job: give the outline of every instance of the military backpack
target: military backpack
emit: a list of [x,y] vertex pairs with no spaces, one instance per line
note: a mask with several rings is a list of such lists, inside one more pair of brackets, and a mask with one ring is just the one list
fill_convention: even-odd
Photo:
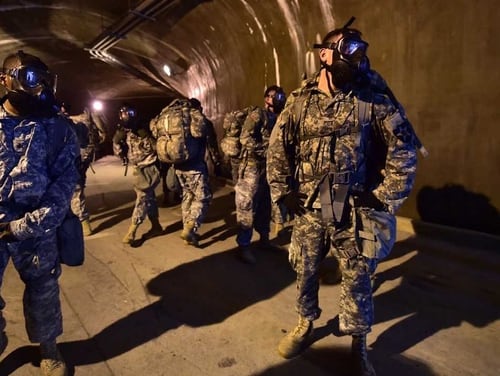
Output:
[[240,141],[240,136],[244,122],[250,111],[251,107],[245,108],[246,109],[232,111],[226,114],[223,121],[223,125],[224,135],[220,142],[220,146],[223,153],[227,157],[235,158],[240,156],[242,147]]
[[151,120],[150,125],[150,129],[156,140],[157,155],[160,161],[175,164],[184,162],[192,159],[198,157],[203,148],[201,141],[206,132],[205,119],[202,113],[197,109],[192,107],[189,101],[184,99],[176,99],[163,109],[159,115]]

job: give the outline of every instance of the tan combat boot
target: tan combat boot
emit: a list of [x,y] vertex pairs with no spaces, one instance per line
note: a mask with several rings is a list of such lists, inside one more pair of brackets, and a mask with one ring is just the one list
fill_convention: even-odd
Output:
[[366,335],[353,335],[352,340],[352,344],[351,351],[353,359],[354,365],[354,376],[376,376],[375,371],[371,363],[368,359],[366,341]]
[[130,244],[135,240],[136,232],[139,226],[138,224],[131,224],[129,227],[128,231],[122,240],[123,243],[126,244]]
[[194,222],[188,221],[184,226],[180,236],[184,241],[185,245],[192,245],[196,247],[198,247],[199,243],[198,240],[198,236],[195,232],[194,230],[195,224]]
[[93,234],[93,230],[91,227],[90,222],[88,219],[84,219],[86,220],[81,221],[82,228],[84,236],[89,236]]
[[312,333],[313,326],[312,322],[301,316],[299,316],[299,321],[297,326],[288,334],[281,340],[278,347],[278,351],[280,355],[284,358],[289,359],[294,357],[300,354],[303,350],[309,346],[308,342],[310,337]]
[[40,367],[41,375],[46,376],[67,376],[68,374],[66,365],[60,353],[55,346],[50,346],[50,350],[43,349],[41,345],[41,358]]

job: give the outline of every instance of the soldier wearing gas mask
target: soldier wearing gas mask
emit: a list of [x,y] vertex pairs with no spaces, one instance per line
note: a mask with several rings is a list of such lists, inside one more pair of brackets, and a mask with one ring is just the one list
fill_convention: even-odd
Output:
[[[0,78],[0,82],[7,92],[1,100],[0,115],[0,152],[1,158],[0,179],[0,274],[2,278],[10,258],[25,285],[23,303],[28,337],[31,342],[40,343],[41,359],[40,367],[42,375],[66,375],[66,366],[56,346],[56,339],[62,332],[62,320],[58,281],[61,271],[56,233],[70,207],[70,200],[79,176],[77,168],[79,157],[79,148],[77,138],[67,119],[58,115],[54,96],[56,77],[40,59],[32,55],[20,51],[5,58]],[[5,322],[0,313],[0,353],[6,347]],[[0,309],[5,308],[5,302],[0,297]]]
[[245,263],[254,264],[256,260],[250,245],[254,227],[260,237],[259,244],[261,248],[270,246],[269,239],[271,214],[279,215],[279,208],[272,209],[268,184],[266,180],[266,154],[270,135],[278,116],[282,110],[286,101],[285,91],[277,85],[271,85],[264,92],[264,108],[255,107],[249,111],[242,128],[240,136],[241,149],[237,183],[235,187],[235,200],[238,228],[236,240],[238,245],[240,258]]
[[159,163],[156,152],[155,145],[155,141],[150,132],[148,125],[139,118],[136,109],[129,105],[123,105],[119,111],[119,116],[120,124],[113,138],[113,148],[115,155],[122,157],[126,155],[128,163],[132,165],[134,178],[134,190],[137,196],[129,228],[122,241],[124,244],[132,244],[136,239],[136,234],[140,224],[142,224],[147,216],[150,221],[152,226],[148,232],[144,234],[145,238],[156,236],[162,234],[163,230],[159,220],[159,212],[155,193],[155,189],[160,181]]
[[293,358],[309,346],[313,328],[313,321],[319,318],[321,311],[318,298],[320,265],[330,251],[338,261],[342,277],[339,320],[340,331],[352,336],[352,353],[356,375],[373,376],[375,371],[367,356],[366,336],[370,332],[373,321],[373,304],[371,278],[379,260],[388,254],[395,240],[395,213],[411,192],[416,174],[416,146],[411,127],[401,106],[386,92],[382,78],[370,69],[366,53],[368,45],[357,30],[350,28],[351,20],[343,27],[329,32],[315,48],[319,48],[320,71],[290,95],[271,136],[267,157],[267,174],[273,202],[281,203],[296,214],[289,251],[289,260],[297,275],[297,290],[296,309],[299,315],[298,325],[279,342],[278,351],[284,358]]

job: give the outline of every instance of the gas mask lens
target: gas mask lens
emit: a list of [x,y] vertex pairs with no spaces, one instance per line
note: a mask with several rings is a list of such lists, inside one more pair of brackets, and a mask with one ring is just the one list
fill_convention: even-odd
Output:
[[56,87],[57,76],[47,71],[35,67],[25,66],[22,66],[7,70],[7,74],[14,79],[14,86],[18,86],[19,89],[31,94],[37,94],[44,89],[50,89],[55,93]]
[[339,53],[347,57],[356,54],[360,54],[365,55],[367,50],[368,45],[366,42],[359,40],[355,40],[342,38],[337,44]]

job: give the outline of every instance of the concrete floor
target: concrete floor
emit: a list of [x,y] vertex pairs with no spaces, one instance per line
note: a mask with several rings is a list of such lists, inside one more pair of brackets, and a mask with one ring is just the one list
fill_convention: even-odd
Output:
[[[89,171],[87,195],[96,234],[86,238],[86,259],[83,267],[65,267],[60,280],[65,332],[60,338],[60,349],[75,375],[166,375],[181,376],[204,375],[223,376],[270,375],[349,375],[349,337],[339,335],[337,322],[339,283],[322,284],[319,296],[324,315],[315,323],[314,344],[301,356],[288,362],[278,356],[276,346],[282,336],[295,325],[297,317],[294,311],[294,275],[287,261],[286,240],[275,240],[283,249],[257,250],[258,264],[245,265],[236,258],[234,232],[235,217],[233,189],[219,181],[214,182],[214,200],[205,224],[201,227],[201,247],[197,249],[184,245],[180,238],[181,218],[179,205],[160,209],[160,220],[165,229],[163,236],[139,242],[132,247],[120,242],[128,226],[135,196],[131,188],[131,172],[124,178],[124,169],[117,158],[108,156],[94,163],[95,174]],[[443,228],[419,226],[399,217],[398,241],[391,255],[379,265],[375,283],[376,322],[368,339],[371,358],[379,375],[442,376],[469,375],[500,376],[500,240],[494,237],[452,233]],[[22,311],[22,283],[10,264],[1,291],[7,305],[4,314],[7,320],[8,347],[0,359],[0,375],[39,375],[37,347],[28,344]],[[325,271],[335,270],[332,258],[325,261]],[[140,235],[149,229],[146,223],[140,229]]]

